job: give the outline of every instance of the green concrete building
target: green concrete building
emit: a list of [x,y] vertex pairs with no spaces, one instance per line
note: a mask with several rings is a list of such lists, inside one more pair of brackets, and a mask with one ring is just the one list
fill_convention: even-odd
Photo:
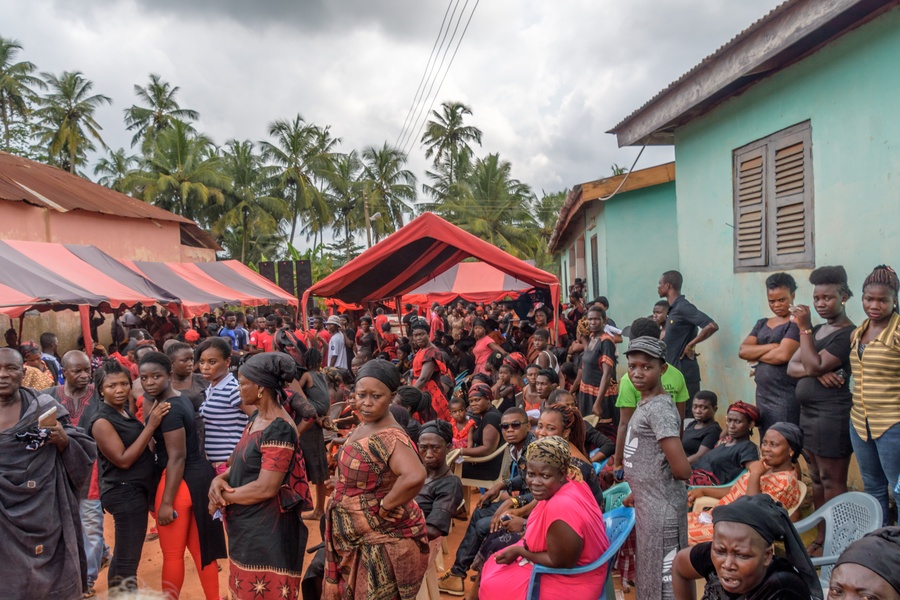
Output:
[[[676,267],[685,277],[683,293],[719,324],[719,332],[699,347],[703,385],[720,393],[720,404],[755,398],[747,364],[736,356],[739,345],[757,319],[769,315],[763,282],[771,272],[788,271],[798,281],[797,303],[812,304],[808,273],[817,266],[844,264],[855,296],[848,304],[850,317],[858,324],[864,318],[859,298],[863,279],[878,263],[900,265],[900,9],[897,2],[854,0],[789,0],[770,12],[611,129],[620,146],[674,145],[678,180],[624,192],[606,202],[595,202],[584,211],[585,225],[564,226],[563,278],[572,273],[600,281],[597,290],[607,292],[620,324],[649,312],[660,272]],[[629,235],[631,219],[662,237]],[[592,274],[592,235],[597,235],[597,275]],[[570,239],[588,239],[581,256]],[[651,249],[647,255],[635,256],[634,247]],[[661,218],[670,228],[654,225]],[[671,206],[671,185],[676,196]]]

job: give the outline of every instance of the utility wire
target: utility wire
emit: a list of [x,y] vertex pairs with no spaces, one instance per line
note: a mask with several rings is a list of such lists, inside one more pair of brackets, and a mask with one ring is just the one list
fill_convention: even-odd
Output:
[[436,59],[432,65],[432,58],[436,57],[438,47],[443,45],[447,32],[449,32],[449,24],[444,32],[444,26],[447,21],[447,15],[451,14],[450,19],[451,23],[460,0],[456,0],[452,15],[450,12],[451,5],[453,5],[453,0],[449,0],[439,31],[435,39],[432,49],[413,99],[406,116],[403,125],[395,143],[395,147],[399,147],[400,139],[405,135],[413,110],[420,98],[420,94],[424,89],[424,83],[430,77],[428,68],[436,65]]
[[[408,154],[414,146],[417,140],[418,136],[428,117],[438,96],[449,71],[454,61],[456,55],[468,29],[475,12],[481,0],[476,0],[474,7],[470,13],[466,24],[458,40],[448,65],[428,108],[424,113],[422,123],[412,130],[409,147],[403,153]],[[465,10],[465,5],[463,11]],[[462,12],[460,18],[462,17]]]

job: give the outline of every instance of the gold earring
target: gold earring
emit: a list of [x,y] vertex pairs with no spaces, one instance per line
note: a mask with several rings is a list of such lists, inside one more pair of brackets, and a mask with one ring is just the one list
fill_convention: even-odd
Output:
[[261,388],[258,393],[258,399],[261,399],[263,395],[263,391]]

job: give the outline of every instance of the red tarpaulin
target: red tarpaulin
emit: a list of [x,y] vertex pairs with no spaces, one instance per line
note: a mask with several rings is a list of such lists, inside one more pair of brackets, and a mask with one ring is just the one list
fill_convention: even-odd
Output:
[[360,303],[381,301],[402,296],[440,275],[467,258],[474,257],[523,282],[529,286],[549,290],[556,315],[560,296],[560,284],[555,276],[531,265],[468,233],[431,213],[426,212],[304,292],[302,305],[305,309],[309,295],[330,298],[336,298],[345,302]]

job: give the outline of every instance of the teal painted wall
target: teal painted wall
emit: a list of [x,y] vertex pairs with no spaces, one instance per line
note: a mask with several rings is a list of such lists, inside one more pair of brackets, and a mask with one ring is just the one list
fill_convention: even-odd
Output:
[[[814,200],[815,265],[844,264],[855,296],[848,304],[850,316],[857,324],[864,318],[859,300],[861,283],[874,266],[881,263],[900,265],[900,116],[897,109],[900,96],[900,9],[895,9],[834,42],[804,60],[776,74],[675,132],[680,269],[685,276],[684,294],[719,323],[721,331],[700,347],[703,384],[720,394],[720,405],[740,399],[754,400],[754,387],[746,363],[737,357],[738,346],[758,318],[770,315],[765,300],[764,281],[769,273],[733,273],[732,150],[807,119],[811,121]],[[809,270],[790,271],[799,284],[797,303],[811,304]]]
[[[635,318],[649,315],[656,300],[656,283],[662,271],[678,268],[679,249],[676,223],[675,182],[661,184],[622,193],[605,202],[593,202],[586,207],[584,217],[580,215],[573,220],[578,226],[572,228],[560,263],[565,270],[568,264],[568,250],[583,233],[585,241],[588,290],[587,301],[598,295],[606,295],[611,303],[610,314],[620,327],[630,324]],[[598,235],[599,289],[593,289],[590,241],[593,235]]]

